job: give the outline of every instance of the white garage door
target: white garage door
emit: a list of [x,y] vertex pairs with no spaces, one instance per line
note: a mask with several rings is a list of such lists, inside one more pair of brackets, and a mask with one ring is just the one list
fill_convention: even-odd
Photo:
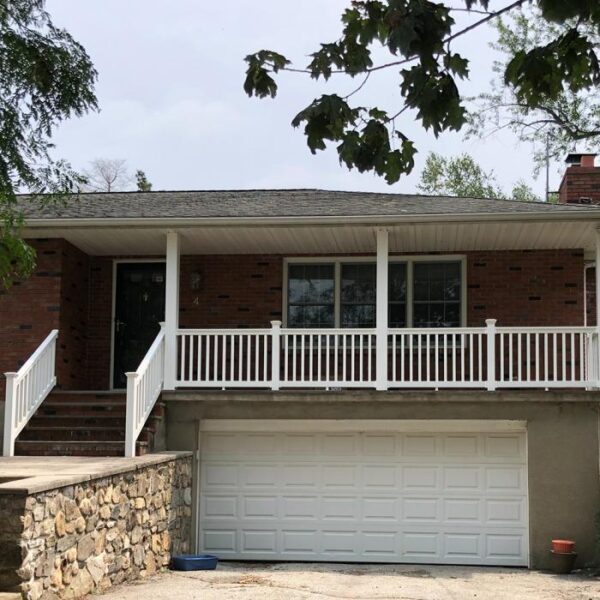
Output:
[[486,433],[334,432],[307,433],[283,432],[203,432],[202,449],[199,542],[202,550],[226,559],[389,562],[401,562],[527,566],[528,561],[527,524],[527,487],[525,433]]

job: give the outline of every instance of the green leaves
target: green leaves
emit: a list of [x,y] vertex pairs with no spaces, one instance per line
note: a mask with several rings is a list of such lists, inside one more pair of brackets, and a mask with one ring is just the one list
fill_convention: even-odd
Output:
[[[468,10],[479,9],[467,17],[472,20],[457,29],[452,10],[462,10],[455,2],[422,0],[353,0],[341,16],[342,33],[335,41],[321,44],[304,69],[291,68],[286,58],[271,51],[261,51],[246,58],[248,69],[244,88],[249,95],[274,97],[278,88],[271,75],[282,68],[302,72],[313,78],[331,80],[335,74],[364,77],[359,86],[345,96],[337,90],[316,100],[295,117],[293,126],[303,125],[311,153],[325,149],[327,142],[336,142],[340,161],[350,168],[373,172],[393,182],[412,169],[415,147],[396,130],[401,115],[419,119],[423,127],[438,136],[445,131],[459,131],[467,122],[467,115],[458,81],[469,77],[469,58],[454,52],[451,47],[455,40],[482,25],[516,13],[517,31],[525,31],[524,37],[500,24],[498,46],[510,47],[506,69],[497,62],[493,68],[504,73],[502,90],[487,95],[488,99],[501,97],[506,93],[513,95],[512,109],[526,114],[539,108],[547,113],[532,121],[509,121],[507,126],[529,131],[541,131],[547,123],[556,123],[567,138],[578,140],[599,135],[597,103],[583,103],[592,109],[571,129],[573,112],[582,114],[580,97],[564,103],[567,90],[572,97],[584,90],[595,91],[600,84],[599,48],[600,2],[596,0],[511,0],[499,6],[486,0],[465,0],[460,4]],[[390,68],[399,70],[400,102],[389,92],[395,116],[389,117],[383,105],[351,109],[346,100],[362,90],[371,74]],[[392,58],[374,64],[374,49],[382,46]],[[540,38],[540,19],[556,34]],[[535,19],[524,17],[526,7],[537,6]],[[484,122],[488,118],[480,113],[470,118]]]
[[262,50],[256,53],[246,56],[245,60],[248,65],[246,72],[246,78],[244,84],[244,91],[250,96],[255,96],[261,98],[269,96],[275,98],[277,91],[277,86],[275,80],[270,76],[270,72],[276,73],[290,63],[284,56],[275,52],[267,50]]
[[79,179],[66,162],[54,160],[50,155],[52,134],[57,125],[67,118],[98,109],[94,90],[97,74],[84,48],[66,30],[55,27],[45,9],[43,0],[3,0],[0,12],[0,285],[8,285],[14,277],[24,277],[33,268],[35,255],[20,236],[21,214],[16,197],[17,191],[27,190],[36,194],[47,193],[62,195],[76,189]]
[[391,142],[388,128],[390,120],[386,112],[378,109],[368,110],[362,107],[351,108],[343,98],[334,94],[321,96],[294,118],[291,124],[295,127],[305,124],[304,130],[309,148],[314,155],[317,150],[325,150],[327,141],[340,142],[337,148],[340,161],[350,168],[357,168],[360,172],[373,171],[391,183],[397,182],[401,174],[413,169],[415,149],[411,141],[398,132],[395,137],[400,140],[400,149],[394,148]]
[[458,89],[451,75],[446,71],[428,70],[421,66],[416,66],[410,69],[402,71],[403,81],[401,87],[402,93],[406,100],[406,105],[417,110],[417,115],[421,120],[425,129],[431,129],[436,137],[444,130],[459,130],[466,121],[466,110],[462,105]]
[[354,126],[363,109],[357,108],[352,109],[339,95],[334,94],[330,95],[324,95],[314,101],[306,108],[296,115],[292,122],[293,127],[299,127],[304,121],[305,125],[304,130],[311,153],[315,154],[317,150],[326,149],[325,140],[336,141],[343,139],[346,129]]
[[517,98],[533,107],[538,106],[544,99],[556,99],[566,87],[574,92],[600,84],[600,67],[593,43],[575,29],[571,29],[562,36],[544,46],[534,48],[528,52],[518,51],[506,67],[505,82],[514,87]]

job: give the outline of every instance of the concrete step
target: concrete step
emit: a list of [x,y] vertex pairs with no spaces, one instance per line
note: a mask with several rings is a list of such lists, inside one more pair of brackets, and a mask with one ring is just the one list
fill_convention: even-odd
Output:
[[[27,456],[124,456],[124,442],[114,441],[46,441],[38,440],[34,441],[22,440],[19,438],[15,444],[15,454]],[[149,451],[148,442],[139,442],[136,444],[138,456],[145,454]]]
[[[41,456],[123,456],[124,446],[126,415],[126,398],[124,393],[87,391],[63,391],[59,390],[51,393],[43,403],[18,437],[15,447],[16,455]],[[158,402],[138,438],[138,454],[145,454],[154,447],[154,440],[164,414],[164,405]]]

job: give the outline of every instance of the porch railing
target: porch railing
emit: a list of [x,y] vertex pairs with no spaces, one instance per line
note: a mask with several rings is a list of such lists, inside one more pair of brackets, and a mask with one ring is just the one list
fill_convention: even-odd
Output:
[[58,330],[53,330],[46,338],[18,371],[5,373],[6,379],[3,449],[3,456],[13,456],[16,438],[55,385],[56,381],[55,367],[56,357],[56,342],[58,335]]
[[135,457],[136,441],[156,402],[162,391],[164,382],[165,334],[164,325],[161,323],[161,329],[136,371],[126,373],[127,381],[126,431],[125,438],[125,457]]
[[[491,390],[499,388],[559,388],[598,387],[600,375],[598,329],[590,327],[496,327],[495,320],[489,319],[484,327],[473,328],[389,329],[387,335],[387,378],[382,387],[394,389],[429,388],[477,388]],[[279,322],[273,322],[271,329],[179,329],[177,335],[178,362],[175,387],[236,388],[377,388],[376,329],[282,329]]]

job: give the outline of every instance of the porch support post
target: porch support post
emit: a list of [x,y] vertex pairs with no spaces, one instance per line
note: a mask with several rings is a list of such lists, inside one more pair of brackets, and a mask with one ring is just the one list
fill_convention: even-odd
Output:
[[378,229],[376,234],[377,246],[376,271],[376,390],[388,390],[388,278],[389,246],[388,231],[385,229]]
[[176,381],[177,345],[176,335],[179,324],[179,286],[180,264],[180,240],[178,232],[169,230],[167,234],[166,245],[166,272],[165,295],[165,351],[164,374],[164,390],[174,390]]
[[[597,380],[595,384],[597,388],[600,388],[600,228],[597,228],[595,232],[595,296],[596,324],[596,342],[595,346],[596,352],[596,364],[592,372],[595,372]],[[584,295],[586,292],[584,289]]]

